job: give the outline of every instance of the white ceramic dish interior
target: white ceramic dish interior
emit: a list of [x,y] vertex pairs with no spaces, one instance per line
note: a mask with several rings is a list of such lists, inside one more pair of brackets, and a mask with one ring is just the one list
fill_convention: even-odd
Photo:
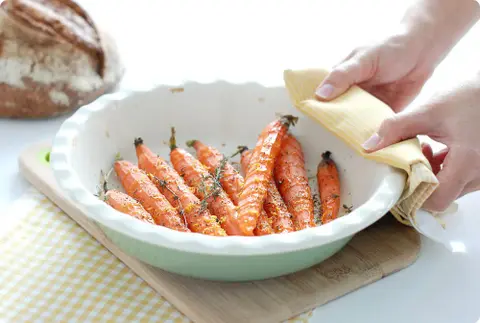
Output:
[[[229,84],[222,81],[210,84],[188,83],[182,86],[183,91],[172,91],[170,86],[160,86],[142,92],[118,93],[104,96],[79,110],[62,125],[54,141],[51,156],[51,166],[59,184],[69,197],[84,207],[90,217],[102,225],[133,238],[170,249],[215,255],[255,255],[281,253],[307,249],[325,244],[353,235],[378,220],[393,206],[400,196],[405,184],[405,175],[390,167],[361,158],[339,139],[292,107],[285,90],[281,88],[267,88],[257,84]],[[254,146],[257,137],[264,126],[275,118],[277,113],[289,113],[299,117],[299,123],[291,130],[302,143],[310,176],[315,175],[316,166],[325,150],[329,150],[339,167],[342,187],[341,194],[342,204],[354,207],[351,212],[327,224],[293,233],[258,237],[214,237],[191,233],[181,233],[163,227],[146,224],[114,210],[95,196],[100,179],[100,171],[108,172],[117,154],[136,163],[133,141],[135,137],[142,137],[147,145],[164,158],[168,158],[169,149],[166,143],[170,135],[170,126],[176,126],[178,146],[184,146],[185,140],[198,139],[229,154],[239,145]]]

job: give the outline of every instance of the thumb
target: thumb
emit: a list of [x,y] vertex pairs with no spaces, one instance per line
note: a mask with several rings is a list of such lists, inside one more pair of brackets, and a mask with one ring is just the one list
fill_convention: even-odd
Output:
[[439,186],[425,202],[423,206],[424,209],[435,212],[442,212],[447,209],[449,205],[457,199],[462,193],[466,185],[466,180],[465,171],[469,162],[471,162],[465,154],[461,154],[454,150],[448,152],[442,170],[436,175],[439,182]]
[[428,109],[418,109],[410,112],[403,111],[383,121],[378,131],[372,135],[369,139],[364,142],[362,146],[367,152],[371,152],[379,150],[396,143],[416,137],[418,135],[428,135],[431,128],[432,121]]
[[317,98],[321,100],[332,100],[345,92],[353,85],[363,82],[370,78],[373,64],[368,62],[367,60],[359,60],[354,57],[337,65],[322,82],[316,90],[315,93]]

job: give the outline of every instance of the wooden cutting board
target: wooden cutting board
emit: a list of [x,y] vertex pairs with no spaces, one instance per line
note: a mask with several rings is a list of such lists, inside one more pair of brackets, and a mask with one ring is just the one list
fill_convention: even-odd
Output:
[[85,216],[80,209],[62,194],[55,181],[45,157],[50,144],[40,143],[27,148],[19,157],[19,167],[24,176],[40,191],[57,205],[75,221],[178,309],[193,321],[201,323],[250,322],[268,323],[273,322],[281,322],[376,281],[406,267],[416,261],[420,248],[420,238],[417,232],[410,228],[400,224],[389,214],[373,225],[356,235],[344,249],[318,266],[293,274],[279,278],[247,283],[231,283],[211,282],[188,278],[165,272],[143,263],[124,253],[105,237],[102,231]]

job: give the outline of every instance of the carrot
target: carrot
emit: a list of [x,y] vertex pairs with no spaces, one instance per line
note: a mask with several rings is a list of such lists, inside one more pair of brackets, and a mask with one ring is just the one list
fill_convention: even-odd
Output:
[[145,171],[156,185],[161,194],[165,196],[171,205],[175,207],[179,213],[184,215],[189,228],[192,232],[196,232],[208,235],[221,236],[226,236],[225,232],[218,223],[216,216],[212,216],[208,210],[201,210],[200,201],[191,191],[179,174],[162,158],[153,153],[143,142],[142,138],[136,138],[134,142],[138,161],[139,168]]
[[152,217],[157,225],[161,225],[174,230],[185,232],[190,232],[182,218],[176,210],[158,190],[153,182],[149,178],[147,174],[129,161],[121,160],[115,162],[114,167],[116,173],[119,178],[121,183],[127,194],[138,201]]
[[185,150],[176,146],[175,134],[175,130],[172,126],[172,134],[170,140],[170,160],[174,169],[182,176],[186,184],[194,189],[194,194],[201,200],[201,209],[208,209],[211,213],[216,215],[219,219],[221,227],[225,230],[228,235],[242,235],[242,231],[239,228],[238,215],[235,206],[228,197],[218,181],[221,175],[222,166],[217,169],[213,177],[204,165]]
[[256,226],[260,214],[263,209],[263,205],[267,195],[267,188],[272,176],[275,160],[280,151],[283,138],[291,124],[295,124],[298,118],[291,116],[284,116],[271,122],[264,128],[259,137],[251,157],[251,161],[245,175],[245,184],[239,198],[238,207],[239,218],[243,234],[247,235],[251,235]]
[[[221,173],[219,180],[222,187],[235,206],[237,206],[240,193],[244,184],[244,179],[232,165],[225,160],[225,156],[212,146],[207,146],[197,140],[192,140],[187,142],[187,146],[192,147],[196,150],[198,159],[208,170],[210,174],[214,176],[220,169]],[[262,212],[256,227],[253,231],[254,235],[265,235],[274,233],[269,219],[266,213]],[[245,147],[239,147],[239,150],[230,157],[232,157],[241,152]]]
[[281,150],[276,161],[274,169],[274,177],[279,191],[286,204],[289,211],[292,215],[296,231],[315,226],[314,217],[314,204],[310,186],[309,185],[302,148],[300,144],[293,135],[287,134],[284,139],[282,145]]
[[[191,140],[187,142],[187,146],[195,149],[197,155],[197,159],[205,166],[206,166],[210,174],[214,175],[216,170],[222,163],[225,156],[212,146],[208,146],[197,140]],[[219,180],[222,187],[235,205],[238,205],[238,200],[239,194],[243,186],[243,179],[235,168],[230,163],[226,162],[222,170],[222,175]]]
[[317,181],[321,202],[322,210],[321,221],[323,225],[337,218],[338,216],[340,205],[340,183],[338,171],[335,163],[331,158],[331,153],[327,151],[322,154],[322,159],[317,168]]
[[259,236],[273,234],[275,233],[272,227],[272,223],[271,219],[269,219],[265,211],[263,210],[262,210],[258,218],[256,226],[253,232],[255,236]]
[[[267,191],[267,195],[263,206],[267,216],[271,220],[273,229],[277,233],[284,233],[291,232],[295,231],[292,220],[292,217],[287,208],[279,192],[273,179],[271,179],[268,185]],[[244,150],[241,155],[241,163],[243,172],[245,172],[250,162],[251,154],[251,150],[245,149]]]
[[117,190],[112,189],[107,191],[105,195],[105,202],[111,206],[118,211],[129,215],[144,222],[148,223],[155,224],[155,222],[150,214],[144,209],[140,203],[128,195],[124,193]]

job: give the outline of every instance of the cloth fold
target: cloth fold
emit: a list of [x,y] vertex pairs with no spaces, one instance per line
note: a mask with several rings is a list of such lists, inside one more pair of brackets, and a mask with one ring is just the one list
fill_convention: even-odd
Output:
[[383,120],[395,114],[388,105],[357,86],[352,87],[338,98],[328,102],[323,102],[315,98],[315,90],[327,75],[328,71],[324,69],[307,69],[303,70],[285,70],[284,75],[285,85],[294,106],[303,113],[319,123],[344,141],[359,154],[365,158],[390,165],[405,172],[407,176],[405,188],[398,202],[390,212],[402,223],[409,225],[414,225],[415,217],[417,211],[438,186],[438,180],[432,171],[429,163],[422,152],[419,140],[415,138],[398,143],[373,153],[365,153],[361,145],[373,134],[378,130]]

